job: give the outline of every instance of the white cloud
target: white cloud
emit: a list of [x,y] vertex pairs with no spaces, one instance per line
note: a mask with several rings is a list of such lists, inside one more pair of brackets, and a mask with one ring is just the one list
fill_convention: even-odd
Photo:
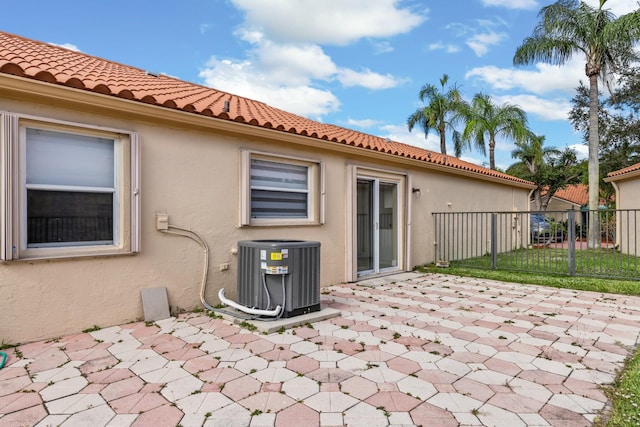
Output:
[[364,69],[361,73],[350,69],[342,69],[337,72],[337,78],[344,87],[361,86],[370,89],[385,89],[392,88],[398,85],[401,81],[388,74],[387,75],[383,75],[370,71],[372,70]]
[[511,9],[534,9],[538,7],[538,4],[536,0],[482,0],[483,6],[494,6],[503,7]]
[[76,45],[68,43],[59,44],[50,42],[47,44],[64,48],[77,52],[82,52]]
[[[610,9],[615,15],[620,16],[626,14],[639,8],[637,0],[618,0],[614,1],[609,1],[604,5],[604,9]],[[586,3],[595,8],[599,7],[599,0],[585,0],[585,4]]]
[[204,80],[204,84],[215,88],[249,98],[259,100],[278,108],[297,114],[308,117],[316,118],[339,109],[340,102],[330,91],[320,90],[304,84],[285,86],[273,81],[258,69],[250,61],[236,62],[229,60],[219,60],[214,57],[207,63],[207,68],[201,71],[199,76]]
[[456,53],[460,51],[460,47],[454,44],[446,44],[441,41],[437,41],[439,42],[429,44],[427,48],[431,51],[438,50],[443,50],[447,52],[448,53]]
[[557,66],[541,63],[536,64],[532,69],[499,68],[495,66],[485,66],[472,69],[465,74],[465,79],[477,78],[481,85],[488,84],[493,90],[507,90],[516,89],[538,94],[562,92],[566,94],[572,94],[578,85],[580,80],[587,80],[584,71],[584,58],[580,55],[576,55],[563,66]]
[[478,57],[484,56],[488,51],[490,46],[496,45],[500,43],[500,42],[508,36],[504,33],[498,33],[491,31],[492,32],[481,33],[475,34],[468,39],[467,39],[466,43],[474,52]]
[[371,119],[364,119],[360,120],[349,118],[346,125],[350,126],[362,128],[371,128],[380,124],[380,121]]
[[338,71],[337,67],[330,57],[324,53],[321,47],[316,45],[303,45],[277,44],[264,40],[253,52],[262,71],[273,83],[292,85],[308,84],[312,79],[328,79]]
[[[439,138],[435,133],[430,132],[425,140],[424,132],[421,129],[415,128],[410,133],[405,125],[385,125],[380,127],[381,132],[379,136],[392,140],[436,152],[440,153],[440,143]],[[488,167],[488,158],[483,157],[481,153],[475,150],[462,152],[460,159],[477,165]],[[453,144],[448,140],[447,149],[447,154],[453,157],[454,153]],[[503,147],[502,143],[498,142],[498,147]]]
[[394,50],[393,46],[387,41],[378,41],[370,40],[370,43],[374,49],[374,53],[377,54],[381,54],[393,52]]
[[449,30],[453,33],[454,37],[461,37],[472,32],[472,29],[468,26],[464,24],[456,22],[452,22],[454,23],[446,24],[445,29]]
[[266,0],[232,0],[232,3],[246,14],[245,27],[258,29],[270,39],[276,41],[282,40],[312,43],[344,45],[366,37],[383,38],[409,32],[423,22],[426,18],[427,10],[415,12],[407,8],[398,8],[398,0],[341,0],[338,7],[332,2],[313,0],[280,1]]
[[566,121],[571,107],[570,99],[564,98],[557,98],[547,99],[532,95],[521,94],[519,95],[512,95],[494,96],[493,100],[498,104],[508,103],[517,105],[529,114],[533,114],[543,121],[552,121],[559,120]]
[[230,0],[234,5],[245,14],[245,21],[233,32],[237,38],[251,45],[242,59],[235,58],[221,59],[213,56],[199,74],[205,84],[233,93],[262,101],[297,114],[318,119],[323,115],[338,110],[340,103],[336,96],[328,90],[317,89],[317,83],[338,82],[344,87],[358,86],[373,90],[389,89],[406,81],[389,74],[381,74],[367,68],[359,70],[339,67],[323,49],[320,44],[331,44],[342,45],[366,38],[376,54],[394,50],[388,41],[375,39],[407,32],[419,25],[426,19],[427,10],[416,13],[407,8],[398,8],[398,0],[341,0],[339,8],[329,2],[313,0],[282,1],[262,0]]
[[573,144],[568,146],[568,148],[570,148],[576,151],[578,160],[584,160],[588,158],[588,156],[589,150],[587,145],[583,144]]
[[[475,20],[475,26],[472,26],[457,22],[453,22],[446,25],[446,29],[453,33],[453,37],[460,38],[465,38],[465,44],[474,51],[477,57],[484,56],[488,51],[490,47],[497,45],[507,38],[507,34],[496,30],[496,28],[504,27],[508,27],[508,23],[496,16],[493,20],[481,19]],[[432,50],[441,49],[446,45],[441,42],[433,43],[428,47]],[[447,46],[453,46],[450,42]]]
[[410,132],[406,125],[394,125],[390,124],[379,127],[382,132],[378,135],[380,136],[395,141],[425,149],[438,152],[440,151],[440,146],[439,137],[432,133],[429,133],[426,139],[424,133],[421,129],[415,129]]
[[247,51],[248,59],[243,60],[211,58],[199,75],[204,80],[204,84],[215,88],[262,101],[303,116],[318,118],[325,114],[338,110],[340,102],[330,91],[316,89],[313,84],[314,81],[338,81],[345,87],[358,86],[373,90],[389,89],[400,84],[405,80],[395,78],[389,74],[383,75],[367,69],[359,71],[338,67],[319,45],[276,44],[254,33],[251,39],[259,41],[254,49]]

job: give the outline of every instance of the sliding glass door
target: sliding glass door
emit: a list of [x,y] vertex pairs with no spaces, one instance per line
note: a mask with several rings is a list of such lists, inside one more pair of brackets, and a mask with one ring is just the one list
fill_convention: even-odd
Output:
[[399,211],[398,183],[385,181],[379,178],[357,177],[357,215],[356,224],[357,230],[356,234],[357,240],[356,248],[357,252],[357,271],[358,275],[374,274],[398,267]]

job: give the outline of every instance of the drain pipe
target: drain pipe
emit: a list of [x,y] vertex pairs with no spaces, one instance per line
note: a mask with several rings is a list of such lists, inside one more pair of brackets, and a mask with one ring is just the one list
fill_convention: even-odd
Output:
[[225,297],[225,292],[222,288],[217,295],[222,303],[235,309],[252,315],[263,316],[276,317],[281,313],[282,309],[281,305],[277,305],[274,310],[267,310],[251,308],[241,305]]

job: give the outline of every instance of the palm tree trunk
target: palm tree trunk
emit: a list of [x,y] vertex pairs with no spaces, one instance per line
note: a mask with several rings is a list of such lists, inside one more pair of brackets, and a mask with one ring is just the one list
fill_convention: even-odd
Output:
[[445,155],[447,154],[446,145],[446,139],[445,130],[443,129],[441,130],[439,130],[440,142],[440,147],[441,153]]
[[599,248],[601,244],[600,226],[598,213],[599,201],[599,135],[598,112],[598,73],[589,73],[589,80],[590,87],[589,96],[589,147],[588,170],[588,185],[589,207],[588,246],[591,248]]
[[492,138],[489,143],[489,153],[490,167],[491,171],[496,169],[495,164],[495,142]]

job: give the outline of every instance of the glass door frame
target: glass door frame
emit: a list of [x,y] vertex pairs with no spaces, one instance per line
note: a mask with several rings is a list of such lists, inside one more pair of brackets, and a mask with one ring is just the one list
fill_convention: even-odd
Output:
[[[407,204],[410,199],[407,192],[409,177],[403,173],[349,165],[349,179],[347,203],[347,207],[351,220],[348,226],[351,230],[347,231],[347,280],[353,282],[365,277],[380,275],[391,272],[404,271],[407,267],[407,257],[409,245],[409,208]],[[374,254],[373,268],[358,272],[358,183],[363,180],[373,181],[376,194],[374,198],[378,201],[380,184],[392,184],[396,186],[395,214],[394,233],[393,238],[395,242],[395,266],[380,268],[379,247],[379,228],[374,235],[372,244],[377,248]]]

